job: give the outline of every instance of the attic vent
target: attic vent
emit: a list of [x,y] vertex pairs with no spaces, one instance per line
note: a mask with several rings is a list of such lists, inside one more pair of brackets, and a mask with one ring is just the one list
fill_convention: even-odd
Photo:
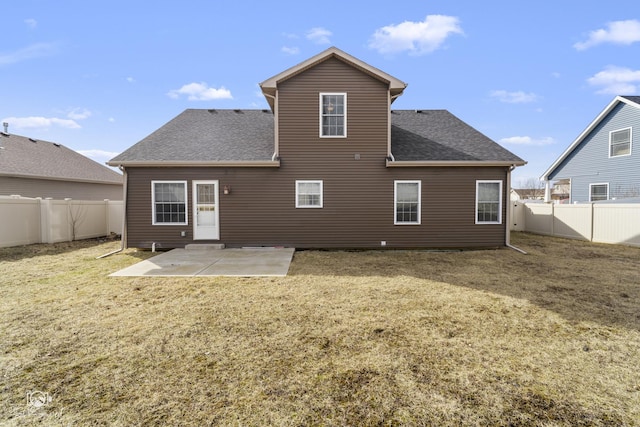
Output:
[[393,110],[391,110],[391,114],[397,114],[397,111]]
[[213,109],[209,109],[208,112],[211,114],[217,114],[217,110]]
[[242,110],[238,109],[234,109],[234,112],[239,114],[243,114]]
[[264,113],[270,113],[271,111],[272,110],[264,109],[261,111]]
[[425,112],[422,110],[416,110],[414,111],[418,114],[421,114]]
[[30,141],[34,143],[38,142],[37,141],[37,140],[33,138],[29,138]]
[[58,143],[53,143],[54,146],[59,147],[62,145]]

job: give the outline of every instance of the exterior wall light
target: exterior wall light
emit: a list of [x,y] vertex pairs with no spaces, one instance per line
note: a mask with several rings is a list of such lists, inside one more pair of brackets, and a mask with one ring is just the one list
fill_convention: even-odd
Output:
[[223,194],[225,195],[229,195],[231,192],[231,186],[229,185],[224,185],[223,188]]

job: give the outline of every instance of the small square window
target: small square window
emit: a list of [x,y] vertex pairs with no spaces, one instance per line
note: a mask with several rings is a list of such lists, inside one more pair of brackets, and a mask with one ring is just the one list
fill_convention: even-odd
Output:
[[596,184],[590,184],[590,201],[595,201],[608,200],[609,196],[609,187],[608,183],[600,183]]
[[323,208],[323,182],[320,180],[296,180],[296,208]]
[[346,93],[320,93],[320,137],[346,137],[347,106],[346,101]]

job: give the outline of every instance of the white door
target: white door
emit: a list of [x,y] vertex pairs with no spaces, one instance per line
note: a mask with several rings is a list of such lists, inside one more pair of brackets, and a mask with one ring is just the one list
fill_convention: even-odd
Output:
[[193,181],[193,208],[194,240],[215,240],[219,239],[218,202],[218,181]]

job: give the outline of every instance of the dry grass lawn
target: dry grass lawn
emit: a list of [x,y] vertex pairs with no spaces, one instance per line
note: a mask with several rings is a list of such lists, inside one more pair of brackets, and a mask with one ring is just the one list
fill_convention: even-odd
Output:
[[[130,250],[99,260],[95,257],[115,249],[119,243],[90,241],[0,249],[0,388],[0,425],[119,425],[124,426],[187,425],[297,425],[402,425],[640,426],[640,249],[590,243],[515,233],[513,243],[530,253],[526,256],[509,249],[453,252],[401,251],[306,251],[296,253],[288,278],[110,278],[106,275],[153,254]],[[47,392],[52,400],[40,408],[27,404],[27,392]]]

